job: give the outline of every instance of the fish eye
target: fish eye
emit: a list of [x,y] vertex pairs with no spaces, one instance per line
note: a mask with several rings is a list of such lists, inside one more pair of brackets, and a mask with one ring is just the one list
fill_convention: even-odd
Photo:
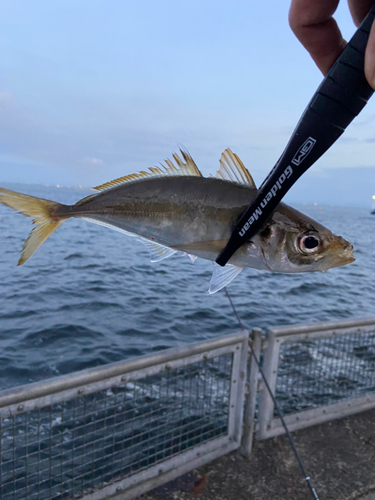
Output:
[[309,233],[305,234],[299,236],[296,241],[296,248],[298,252],[307,255],[312,254],[317,252],[321,249],[322,245],[322,241],[320,237],[317,233],[313,234]]

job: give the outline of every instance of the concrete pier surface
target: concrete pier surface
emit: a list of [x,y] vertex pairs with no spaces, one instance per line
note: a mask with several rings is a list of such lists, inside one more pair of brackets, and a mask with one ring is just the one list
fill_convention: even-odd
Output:
[[[187,500],[197,498],[204,500],[306,500],[314,498],[308,487],[286,436],[281,436],[264,441],[254,442],[253,452],[249,459],[245,459],[236,452],[220,458],[174,481],[140,497],[143,500]],[[375,500],[375,409],[291,433],[302,460],[320,500]]]

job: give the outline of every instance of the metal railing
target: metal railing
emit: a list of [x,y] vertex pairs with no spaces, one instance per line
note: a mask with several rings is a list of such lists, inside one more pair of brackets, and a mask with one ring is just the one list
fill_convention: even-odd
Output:
[[222,338],[181,348],[168,349],[157,354],[117,363],[6,391],[0,392],[0,496],[1,500],[72,499],[98,500],[106,498],[133,498],[221,455],[240,447],[248,340],[247,331]]
[[[306,427],[375,407],[375,318],[362,319],[268,329],[264,354],[263,370],[282,410],[287,424],[291,431]],[[257,431],[257,439],[263,439],[285,433],[279,417],[276,413],[272,401],[264,386],[260,389]]]
[[[228,452],[239,449],[244,456],[250,455],[253,435],[262,440],[285,432],[273,406],[272,400],[261,380],[257,365],[248,353],[249,332],[244,332],[180,348],[169,349],[150,356],[145,356],[1,392],[0,399],[0,500],[60,500],[65,499],[100,500],[108,498],[121,500],[134,498]],[[283,412],[289,429],[294,430],[375,407],[375,318],[269,329],[264,339],[260,329],[252,329],[252,347],[257,357],[263,359],[263,370]]]

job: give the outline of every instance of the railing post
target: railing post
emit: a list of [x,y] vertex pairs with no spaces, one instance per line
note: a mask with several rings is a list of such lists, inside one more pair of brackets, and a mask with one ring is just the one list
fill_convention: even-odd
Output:
[[236,350],[234,353],[231,377],[230,404],[229,410],[228,433],[233,441],[238,443],[238,447],[240,447],[243,429],[245,387],[247,378],[248,343],[249,333],[250,332],[244,331],[247,335],[240,344],[236,346]]
[[[258,376],[259,372],[257,364],[250,349],[248,360],[248,367],[247,372],[248,376],[247,387],[245,402],[243,428],[243,433],[240,453],[247,458],[249,458],[251,453],[252,447],[255,424],[255,417],[258,383]],[[262,330],[259,328],[252,328],[251,337],[249,340],[252,344],[254,354],[258,360],[260,355]]]
[[[266,347],[264,351],[262,370],[265,377],[273,394],[275,393],[280,347],[280,339],[277,338],[272,330],[267,330],[266,337]],[[258,419],[259,425],[256,437],[259,440],[268,438],[268,433],[274,412],[274,405],[271,397],[264,382],[262,380],[259,398],[259,404]]]

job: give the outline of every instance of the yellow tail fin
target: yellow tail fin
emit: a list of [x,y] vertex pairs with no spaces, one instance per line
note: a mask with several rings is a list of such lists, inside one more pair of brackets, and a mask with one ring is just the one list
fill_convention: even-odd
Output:
[[59,203],[47,200],[26,195],[6,189],[0,188],[0,203],[13,209],[29,217],[32,217],[35,225],[24,244],[21,255],[17,265],[21,265],[28,260],[31,256],[46,240],[68,217],[54,216],[52,211],[61,205]]

